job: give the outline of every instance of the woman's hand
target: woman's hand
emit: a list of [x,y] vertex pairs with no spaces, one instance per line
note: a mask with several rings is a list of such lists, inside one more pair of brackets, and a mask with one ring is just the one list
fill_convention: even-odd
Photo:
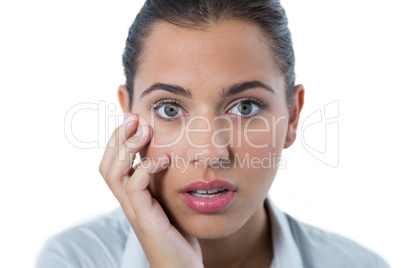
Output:
[[187,234],[181,234],[176,228],[171,225],[167,216],[158,202],[151,195],[147,188],[154,173],[166,169],[170,162],[169,156],[164,155],[156,159],[145,159],[137,167],[132,167],[135,154],[139,151],[152,139],[152,128],[145,124],[141,126],[138,115],[130,114],[123,124],[116,129],[110,139],[99,167],[100,173],[119,202],[124,212],[139,240],[152,268],[159,267],[203,267],[201,250],[197,239]]

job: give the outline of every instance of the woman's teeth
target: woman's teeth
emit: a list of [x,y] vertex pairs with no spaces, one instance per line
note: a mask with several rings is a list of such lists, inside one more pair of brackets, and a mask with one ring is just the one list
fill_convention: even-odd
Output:
[[206,190],[201,190],[191,191],[190,194],[197,197],[208,198],[214,198],[214,197],[223,195],[228,191],[222,188],[214,188],[216,189]]

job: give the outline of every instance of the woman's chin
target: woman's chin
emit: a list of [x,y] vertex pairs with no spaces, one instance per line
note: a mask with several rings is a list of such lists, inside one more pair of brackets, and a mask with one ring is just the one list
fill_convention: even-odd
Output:
[[198,219],[192,219],[182,220],[180,226],[175,225],[176,228],[186,233],[199,239],[205,239],[207,240],[224,238],[232,234],[237,231],[241,226],[237,227],[237,224],[229,220],[223,218],[223,216],[213,215],[200,215],[196,217]]

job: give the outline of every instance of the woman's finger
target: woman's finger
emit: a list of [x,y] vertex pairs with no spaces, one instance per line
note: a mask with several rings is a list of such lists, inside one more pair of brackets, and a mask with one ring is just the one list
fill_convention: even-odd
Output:
[[118,199],[124,192],[124,178],[128,176],[132,172],[131,170],[136,153],[140,151],[150,140],[152,136],[152,130],[150,126],[146,125],[139,127],[142,128],[138,136],[133,136],[125,141],[120,147],[118,152],[115,156],[112,163],[109,168],[104,178],[109,187]]
[[[153,199],[147,187],[148,187],[152,175],[165,169],[170,165],[170,158],[165,154],[155,159],[146,159],[139,164],[134,173],[130,178],[127,183],[125,187],[130,200],[131,205],[136,217],[139,217],[149,215],[155,212],[159,214],[162,210],[155,210],[155,206],[157,203],[157,201]],[[155,216],[161,216],[159,215],[152,215]]]
[[125,142],[136,132],[139,124],[139,119],[138,115],[134,114],[129,114],[128,116],[119,127],[115,129],[107,145],[102,159],[99,167],[99,171],[104,178],[106,174],[121,146]]

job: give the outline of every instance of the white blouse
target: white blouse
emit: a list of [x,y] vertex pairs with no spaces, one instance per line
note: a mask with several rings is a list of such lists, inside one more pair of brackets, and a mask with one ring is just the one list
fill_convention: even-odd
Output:
[[[94,220],[69,229],[49,239],[44,246],[39,255],[35,267],[40,268],[76,268],[80,267],[87,268],[145,268],[150,266],[144,252],[121,208],[117,209]],[[280,210],[274,205],[271,199],[267,196],[265,205],[270,214],[274,258],[273,259],[270,268],[357,268],[389,268],[389,266],[383,259],[373,252],[346,238],[320,229],[298,221]]]

